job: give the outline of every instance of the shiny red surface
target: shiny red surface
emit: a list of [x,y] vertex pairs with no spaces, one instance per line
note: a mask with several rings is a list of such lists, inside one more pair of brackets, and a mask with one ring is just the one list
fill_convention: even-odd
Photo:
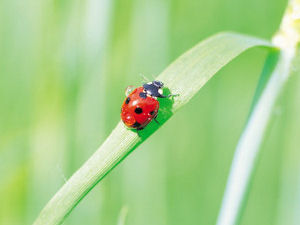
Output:
[[[151,97],[147,96],[145,99],[140,97],[138,93],[143,92],[143,87],[139,87],[132,91],[125,99],[122,106],[121,113],[121,118],[125,125],[131,128],[136,128],[132,126],[137,122],[142,125],[138,129],[143,128],[157,115],[159,107],[159,102],[155,99]],[[140,114],[135,113],[135,110],[137,107],[142,108],[143,112]],[[130,100],[128,104],[125,103],[127,98],[129,96]],[[152,115],[149,113],[153,111]]]

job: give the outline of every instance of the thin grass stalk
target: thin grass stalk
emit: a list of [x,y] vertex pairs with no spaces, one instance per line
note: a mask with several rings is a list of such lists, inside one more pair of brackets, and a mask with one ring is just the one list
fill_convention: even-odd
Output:
[[281,51],[276,67],[260,97],[256,102],[256,104],[249,118],[246,126],[240,138],[236,148],[227,183],[221,207],[216,225],[233,225],[238,224],[242,215],[245,205],[251,181],[251,178],[256,167],[256,163],[258,158],[261,145],[277,99],[283,88],[292,70],[292,64],[299,41],[300,24],[299,20],[300,16],[300,0],[295,0],[290,2],[283,18],[279,32],[274,36],[273,41],[274,45],[278,47]]
[[267,126],[272,114],[272,110],[275,104],[277,98],[285,82],[288,75],[288,68],[290,67],[291,57],[282,52],[276,69],[273,74],[262,95],[254,109],[252,114],[240,139],[236,148],[234,158],[232,163],[228,180],[220,212],[217,223],[217,225],[232,225],[237,224],[241,215],[247,192],[256,163],[259,151]]

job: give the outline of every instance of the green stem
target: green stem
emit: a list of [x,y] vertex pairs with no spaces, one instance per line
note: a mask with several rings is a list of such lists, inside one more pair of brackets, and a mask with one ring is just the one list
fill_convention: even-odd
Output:
[[249,187],[250,182],[255,166],[257,160],[260,147],[269,121],[271,117],[273,107],[274,107],[276,100],[286,80],[291,62],[291,57],[282,53],[279,58],[278,64],[259,100],[255,106],[236,148],[235,153],[225,191],[221,209],[217,223],[217,225],[232,225],[236,224],[241,216],[243,207],[245,203],[247,191]]
[[300,0],[295,0],[290,2],[283,18],[279,32],[273,37],[273,43],[281,49],[281,52],[275,69],[265,88],[257,101],[249,118],[246,126],[239,140],[231,167],[221,208],[216,225],[231,225],[238,224],[242,214],[254,169],[255,169],[260,147],[268,124],[270,120],[275,103],[287,80],[291,71],[291,66],[299,40],[299,19],[294,16],[299,15],[300,9]]

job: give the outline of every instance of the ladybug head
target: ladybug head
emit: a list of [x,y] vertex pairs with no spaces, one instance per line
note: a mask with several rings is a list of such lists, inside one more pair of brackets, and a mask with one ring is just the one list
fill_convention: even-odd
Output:
[[160,81],[155,80],[155,81],[152,82],[152,84],[159,88],[161,88],[165,85]]

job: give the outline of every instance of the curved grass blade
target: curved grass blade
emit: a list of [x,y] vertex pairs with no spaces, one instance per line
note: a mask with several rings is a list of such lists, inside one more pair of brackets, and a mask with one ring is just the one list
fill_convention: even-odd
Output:
[[138,134],[134,131],[128,129],[120,122],[103,144],[100,147],[84,164],[80,169],[76,171],[73,175],[54,196],[43,209],[34,224],[37,225],[48,225],[61,224],[64,219],[88,192],[107,174],[131,152],[148,137],[153,133],[165,122],[171,117],[174,112],[187,103],[214,74],[229,62],[247,49],[257,46],[262,46],[273,50],[273,46],[269,42],[259,39],[243,35],[232,33],[221,33],[205,40],[181,56],[164,71],[159,75],[157,79],[163,81],[166,87],[164,93],[171,92],[180,95],[171,99],[164,99],[160,100],[160,112],[157,118],[161,124],[151,123],[142,131]]

